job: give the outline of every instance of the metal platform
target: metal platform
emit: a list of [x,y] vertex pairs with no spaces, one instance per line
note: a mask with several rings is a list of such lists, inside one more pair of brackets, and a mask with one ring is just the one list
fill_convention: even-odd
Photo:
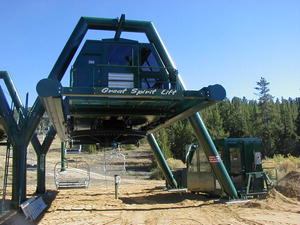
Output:
[[[54,81],[50,79],[42,79],[37,86],[37,91],[45,106],[46,110],[56,129],[60,138],[63,140],[71,139],[80,143],[95,143],[95,138],[103,142],[108,138],[110,143],[113,141],[119,142],[123,142],[132,138],[137,140],[144,137],[146,134],[154,132],[161,128],[165,127],[178,120],[189,117],[200,110],[209,106],[225,98],[226,94],[224,88],[220,85],[215,85],[203,88],[199,91],[167,89],[116,88],[82,87],[61,87],[60,83]],[[73,118],[79,121],[87,120],[94,121],[101,120],[104,125],[106,121],[110,121],[108,125],[99,130],[89,128],[70,131],[70,125],[72,122],[67,118]],[[116,128],[111,125],[117,121],[130,121],[130,125],[125,123],[125,128]]]

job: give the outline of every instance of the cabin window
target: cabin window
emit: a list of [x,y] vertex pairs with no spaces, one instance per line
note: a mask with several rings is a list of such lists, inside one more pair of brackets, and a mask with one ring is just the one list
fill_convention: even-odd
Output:
[[128,46],[118,45],[110,45],[108,48],[108,64],[115,65],[132,66],[133,64],[133,51],[132,47]]
[[239,174],[240,173],[242,169],[241,160],[241,153],[239,148],[237,148],[231,147],[233,148],[229,148],[230,157],[230,161],[231,167],[230,169],[231,173],[235,174]]
[[141,88],[156,88],[160,89],[163,88],[163,84],[161,80],[157,78],[142,78],[141,83]]
[[141,69],[143,71],[147,71],[156,72],[160,71],[159,65],[151,49],[146,47],[142,47],[141,49],[141,53],[140,60],[141,60],[140,65],[142,66]]
[[199,172],[211,172],[211,167],[209,162],[205,154],[204,150],[201,146],[198,148],[199,152],[198,158],[199,162]]

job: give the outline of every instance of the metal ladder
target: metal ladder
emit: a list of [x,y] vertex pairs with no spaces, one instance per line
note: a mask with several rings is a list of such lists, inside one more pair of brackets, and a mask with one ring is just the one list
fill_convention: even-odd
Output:
[[8,141],[6,144],[7,147],[6,152],[5,165],[3,177],[2,197],[1,202],[1,211],[3,211],[7,210],[6,205],[7,187],[8,185],[12,185],[13,184],[8,182],[10,177],[10,181],[12,182],[12,169],[10,165],[10,160],[12,157],[11,145]]

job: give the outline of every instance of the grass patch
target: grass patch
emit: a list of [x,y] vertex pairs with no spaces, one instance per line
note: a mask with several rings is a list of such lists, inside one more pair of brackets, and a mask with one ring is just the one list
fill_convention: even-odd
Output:
[[292,156],[293,155],[284,156],[279,154],[275,154],[273,158],[267,158],[263,161],[263,165],[267,172],[272,176],[274,175],[274,169],[272,172],[272,169],[267,169],[270,168],[275,168],[277,171],[278,175],[278,179],[280,179],[284,177],[287,174],[292,171],[296,171],[300,169],[300,158]]
[[283,155],[278,154],[271,158],[266,158],[263,162],[263,166],[265,171],[267,172],[270,177],[275,178],[276,170],[277,172],[277,182],[275,182],[276,188],[279,191],[283,194],[288,197],[298,197],[299,199],[299,193],[300,171],[300,158],[292,156],[292,155],[283,156]]

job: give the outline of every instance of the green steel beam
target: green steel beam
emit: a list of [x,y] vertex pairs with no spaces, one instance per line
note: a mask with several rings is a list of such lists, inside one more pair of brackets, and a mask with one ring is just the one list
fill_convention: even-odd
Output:
[[[53,139],[55,135],[55,131],[52,127],[49,131],[42,145],[41,145],[39,140],[36,134],[32,135],[31,142],[33,147],[37,155],[37,193],[45,193],[45,160],[46,154],[49,149]],[[14,85],[7,71],[0,71],[0,79],[3,79],[5,84],[14,104],[18,110],[21,124],[14,125],[20,127],[26,122],[27,118],[27,110],[23,106],[22,102]],[[14,182],[13,185],[16,189],[15,193],[20,193],[19,189],[25,189],[22,187],[16,187],[19,185]],[[10,126],[14,123],[14,118],[7,118],[6,120]],[[18,158],[14,158],[14,161],[20,161],[20,156],[15,156]],[[21,174],[25,173],[25,171],[16,171],[17,174]],[[23,143],[24,140],[20,140],[26,147],[29,143]],[[16,135],[16,130],[12,132]],[[8,136],[12,137],[13,135],[11,134]],[[26,162],[22,162],[22,164],[26,164]],[[28,151],[24,148],[20,148],[22,149]],[[17,144],[15,139],[15,145]],[[26,196],[26,193],[22,194]],[[24,161],[26,159],[23,157]],[[4,103],[0,105],[4,105]],[[24,135],[20,135],[21,137]],[[54,136],[53,134],[54,131]]]
[[[199,139],[200,143],[205,146],[204,149],[207,157],[211,156],[214,157],[219,157],[218,153],[204,124],[201,119],[199,113],[196,113],[189,118],[189,119],[198,139]],[[154,44],[162,59],[165,65],[168,69],[170,74],[176,74],[177,69],[159,35],[152,23],[148,24],[148,29],[147,36],[150,41]],[[237,192],[235,187],[231,179],[226,170],[222,161],[216,163],[219,165],[213,165],[211,164],[215,174],[216,174],[221,185],[225,191],[230,197],[234,198],[238,198]],[[178,74],[177,87],[178,89],[185,90],[185,85]]]
[[4,82],[11,97],[13,102],[15,105],[17,109],[20,114],[21,119],[25,118],[26,117],[26,113],[22,104],[21,98],[19,96],[16,90],[15,86],[8,73],[6,72],[8,71],[0,71],[0,79],[3,79]]
[[42,153],[47,154],[54,139],[56,134],[56,132],[53,126],[51,126],[48,131],[41,147],[41,152],[44,152]]
[[[20,97],[19,96],[14,84],[9,75],[7,72],[8,71],[0,71],[0,79],[3,79],[9,93],[15,106],[16,106],[17,110],[19,113],[19,117],[21,121],[21,124],[23,124],[27,117],[27,113],[26,108],[24,108]],[[33,135],[31,142],[35,150],[37,151],[40,149],[41,145],[36,135]]]
[[37,180],[36,193],[38,194],[42,194],[46,192],[46,184],[45,186],[46,178],[46,154],[41,152],[37,153]]
[[125,14],[122,14],[121,17],[118,22],[118,27],[115,34],[114,38],[115,40],[119,40],[120,38],[123,27],[123,25],[125,21]]
[[56,132],[53,126],[51,126],[47,133],[42,145],[41,145],[40,149],[41,150],[36,152],[37,156],[37,182],[36,193],[41,194],[46,192],[46,165],[46,156],[48,152],[56,134]]
[[[8,71],[0,71],[0,79],[3,79],[9,93],[11,97],[13,102],[17,109],[20,114],[19,116],[23,124],[26,119],[27,115],[26,109],[23,106],[21,99],[19,96],[14,84],[9,75],[7,72]],[[33,146],[36,151],[39,151],[41,147],[41,145],[36,135],[33,135],[31,142]]]
[[213,171],[219,182],[226,194],[232,198],[237,199],[238,195],[235,187],[222,161],[210,136],[199,114],[198,113],[188,118],[193,128],[200,143],[203,148],[206,155],[209,161]]
[[16,143],[18,140],[18,135],[19,129],[18,125],[15,120],[13,116],[13,114],[5,97],[5,95],[0,85],[0,115],[2,118],[2,125],[6,132],[8,137],[9,137],[11,143]]
[[22,133],[20,130],[18,125],[15,120],[7,102],[4,94],[0,85],[0,114],[4,119],[2,123],[8,135],[9,140],[13,147],[13,168],[12,201],[14,206],[17,207],[26,199],[26,158],[27,148],[28,142],[25,144]]
[[[26,156],[28,141],[23,139],[24,134],[20,131],[20,127],[26,122],[27,116],[27,111],[23,106],[21,100],[13,83],[6,71],[0,71],[0,79],[3,79],[14,104],[19,112],[20,124],[17,124],[7,103],[5,97],[1,88],[0,92],[2,93],[0,99],[0,113],[4,118],[2,125],[4,122],[5,130],[12,142],[14,150],[13,153],[13,190],[12,197],[13,203],[17,208],[26,198]],[[50,145],[46,143],[48,143],[47,138],[44,142],[43,145],[41,145],[36,135],[32,135],[31,142],[36,152],[38,161],[37,162],[38,166],[37,183],[37,192],[42,193],[45,186],[45,174],[41,176],[41,172],[40,168],[44,167],[44,162],[45,154],[42,152],[48,152],[44,150],[49,149]]]
[[213,102],[209,103],[211,104],[199,104],[192,107],[186,110],[179,114],[178,114],[171,118],[167,120],[162,124],[155,127],[147,131],[150,133],[153,133],[161,129],[169,126],[173,123],[179,120],[181,120],[189,117],[201,110],[205,108],[209,105],[211,105],[215,103]]
[[164,176],[168,182],[169,185],[173,188],[177,188],[178,186],[176,180],[173,175],[168,165],[160,148],[153,134],[148,134],[147,137],[147,139],[152,149],[159,166],[161,169]]
[[8,138],[11,143],[13,147],[13,169],[12,192],[12,201],[14,206],[17,207],[26,199],[26,158],[27,148],[28,142],[27,144],[22,141],[24,141],[18,125],[15,120],[13,114],[10,109],[0,85],[0,114],[3,119],[2,124],[8,136]]
[[28,143],[22,143],[22,140],[17,142],[13,148],[13,176],[12,197],[12,201],[14,206],[17,207],[21,205],[26,199],[26,175],[27,171],[26,169],[27,163],[26,165],[27,157],[27,147]]

